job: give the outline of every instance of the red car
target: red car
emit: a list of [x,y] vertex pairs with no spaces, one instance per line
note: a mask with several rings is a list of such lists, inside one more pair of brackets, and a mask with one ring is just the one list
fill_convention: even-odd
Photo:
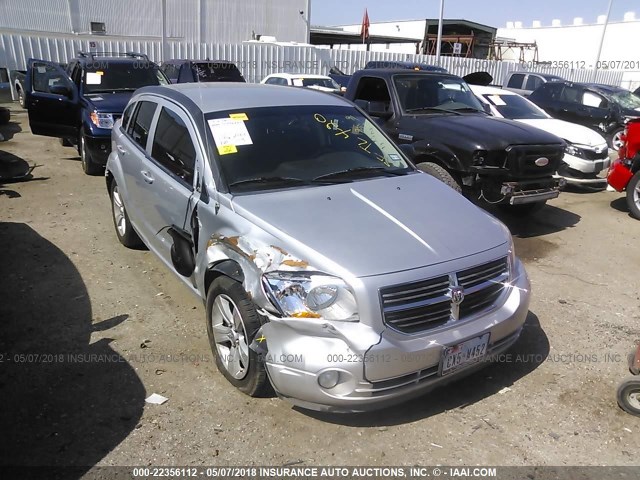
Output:
[[609,184],[616,190],[621,192],[626,190],[627,202],[629,210],[633,217],[640,220],[640,119],[629,120],[626,126],[625,131],[622,137],[623,145],[618,151],[619,155],[610,168],[607,180]]

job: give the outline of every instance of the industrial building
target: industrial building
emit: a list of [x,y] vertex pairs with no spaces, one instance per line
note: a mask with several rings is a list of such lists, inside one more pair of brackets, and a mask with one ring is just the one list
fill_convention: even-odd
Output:
[[46,33],[52,35],[99,35],[106,38],[129,39],[161,39],[163,32],[163,16],[166,20],[165,29],[167,40],[194,43],[237,43],[258,39],[262,36],[275,37],[278,41],[307,43],[309,34],[310,0],[76,0],[1,0],[0,5],[0,31],[5,33],[28,34]]

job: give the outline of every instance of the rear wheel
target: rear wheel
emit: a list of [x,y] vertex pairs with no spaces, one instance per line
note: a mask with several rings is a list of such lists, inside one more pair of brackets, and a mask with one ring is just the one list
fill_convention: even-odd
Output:
[[454,178],[452,174],[448,172],[445,168],[435,163],[429,162],[424,162],[416,165],[417,168],[422,171],[431,175],[447,185],[459,193],[462,193],[462,188],[460,183]]
[[142,247],[143,243],[131,225],[124,203],[119,191],[118,186],[114,180],[111,185],[110,194],[112,206],[112,214],[117,237],[121,244],[128,248],[137,248]]
[[83,171],[88,175],[95,176],[102,175],[104,172],[104,168],[93,161],[90,153],[87,147],[84,131],[81,131],[79,138],[79,147],[78,147],[81,159]]
[[609,147],[615,151],[618,151],[621,146],[623,145],[622,136],[624,132],[624,128],[619,128],[614,131],[609,135],[607,139],[608,141]]
[[640,170],[631,178],[626,188],[626,192],[627,204],[631,214],[635,218],[640,220]]
[[245,394],[255,397],[267,395],[271,390],[264,361],[249,347],[261,325],[255,307],[241,284],[225,276],[220,276],[212,282],[208,290],[206,306],[207,330],[211,348],[216,360],[217,367],[227,380]]

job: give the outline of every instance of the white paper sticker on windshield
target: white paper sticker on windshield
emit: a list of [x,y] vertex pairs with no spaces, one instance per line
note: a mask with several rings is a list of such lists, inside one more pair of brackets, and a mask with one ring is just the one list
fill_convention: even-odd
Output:
[[292,80],[293,86],[302,87],[303,85],[303,80],[301,79],[294,79]]
[[244,121],[240,119],[228,118],[217,119],[209,120],[208,123],[218,149],[229,146],[251,145],[253,143]]
[[488,97],[491,102],[495,105],[499,106],[503,106],[507,104],[502,100],[502,99],[500,95],[489,95]]
[[102,76],[100,73],[94,72],[87,72],[86,77],[86,84],[89,85],[99,85],[101,84]]

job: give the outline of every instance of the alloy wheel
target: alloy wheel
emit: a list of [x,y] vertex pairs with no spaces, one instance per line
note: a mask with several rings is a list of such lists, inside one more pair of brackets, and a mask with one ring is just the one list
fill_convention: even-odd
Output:
[[249,348],[245,326],[240,313],[236,305],[229,296],[222,294],[215,298],[210,319],[216,345],[217,354],[222,364],[229,374],[234,378],[240,380],[246,376],[249,369]]
[[120,236],[123,237],[125,234],[127,229],[124,206],[117,186],[115,186],[112,193],[113,211],[116,227]]

